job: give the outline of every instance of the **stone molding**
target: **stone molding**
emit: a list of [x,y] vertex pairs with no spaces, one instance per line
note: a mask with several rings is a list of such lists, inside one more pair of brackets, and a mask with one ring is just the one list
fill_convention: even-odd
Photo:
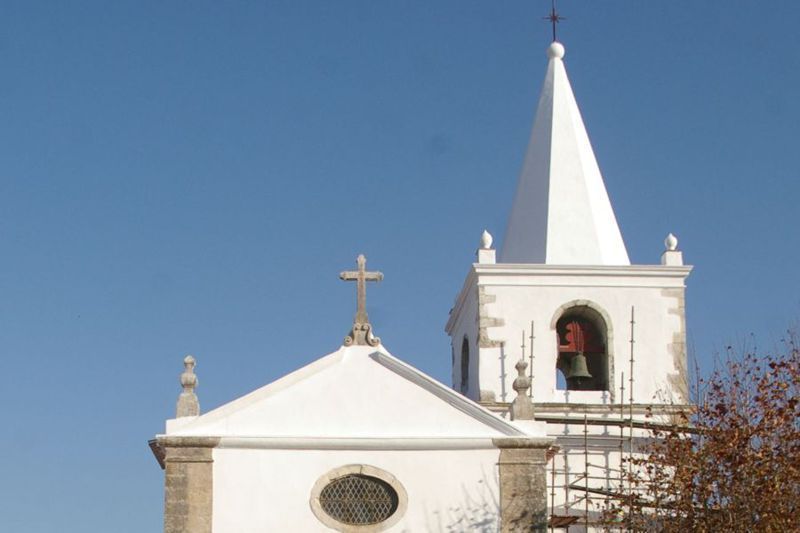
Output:
[[[167,436],[162,435],[148,441],[148,445],[162,469],[165,469],[165,462],[167,454],[167,448],[211,448],[218,447],[221,439],[219,437]],[[176,452],[172,452],[172,457],[177,458]]]
[[213,448],[217,447],[220,441],[220,437],[190,436],[175,436],[161,435],[156,438],[157,444],[163,447],[178,447],[201,448]]
[[556,439],[549,437],[538,438],[532,437],[501,437],[493,439],[493,442],[496,448],[503,449],[545,449],[551,446]]
[[[571,416],[577,420],[583,420],[583,414],[596,415],[602,417],[619,417],[621,410],[626,416],[631,410],[634,415],[643,417],[654,416],[674,416],[691,411],[695,408],[692,404],[682,403],[636,403],[632,405],[626,403],[604,404],[571,403],[551,402],[547,403],[541,402],[534,402],[535,420],[546,421],[552,416],[560,417]],[[508,413],[511,407],[511,402],[482,402],[481,405],[492,412],[501,416]]]
[[510,286],[561,286],[566,278],[574,281],[577,276],[586,277],[585,282],[577,285],[571,282],[569,286],[588,287],[664,288],[680,288],[685,286],[684,281],[692,270],[692,266],[632,265],[624,266],[549,265],[537,264],[517,264],[505,263],[489,264],[473,263],[450,312],[445,331],[450,333],[461,316],[468,301],[473,287]]
[[496,448],[493,437],[381,437],[375,438],[365,437],[361,438],[301,437],[221,437],[218,447],[222,449],[269,449],[292,450],[468,450],[491,449]]
[[503,341],[495,340],[491,339],[488,332],[488,327],[497,327],[505,325],[505,319],[490,317],[488,313],[487,305],[496,302],[497,295],[488,294],[483,286],[478,286],[478,348],[495,348],[503,346]]
[[677,316],[679,323],[679,329],[673,333],[672,342],[667,344],[667,352],[672,356],[675,372],[667,375],[667,381],[677,401],[688,401],[690,396],[689,390],[686,347],[685,295],[685,289],[662,289],[662,296],[666,298],[674,298],[674,304],[668,311],[669,315]]
[[[519,276],[529,276],[533,275],[540,277],[567,275],[572,277],[577,275],[589,277],[608,278],[619,277],[644,279],[649,278],[675,279],[682,280],[687,277],[692,270],[693,266],[635,265],[561,265],[514,263],[480,264],[474,262],[471,274],[482,276],[492,275]],[[656,283],[644,285],[650,287],[660,286]]]

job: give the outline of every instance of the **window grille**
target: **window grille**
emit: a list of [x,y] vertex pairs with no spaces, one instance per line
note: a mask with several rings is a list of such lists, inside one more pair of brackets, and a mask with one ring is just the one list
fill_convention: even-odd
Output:
[[377,478],[359,474],[353,474],[344,476],[334,480],[324,487],[319,496],[319,501],[322,508],[326,513],[339,522],[350,525],[369,525],[383,522],[395,513],[398,507],[398,494],[389,484]]

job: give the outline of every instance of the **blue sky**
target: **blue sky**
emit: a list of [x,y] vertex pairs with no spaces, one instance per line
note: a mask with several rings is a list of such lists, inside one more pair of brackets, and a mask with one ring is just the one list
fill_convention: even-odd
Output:
[[[161,528],[162,473],[145,444],[174,412],[182,356],[196,355],[202,408],[213,408],[337,348],[353,319],[355,288],[336,277],[362,252],[387,278],[369,290],[369,313],[376,330],[392,353],[449,383],[450,347],[442,327],[485,227],[501,239],[546,65],[548,2],[528,0],[173,2],[41,2],[5,0],[0,9],[0,401],[6,407],[0,449],[0,529],[17,532],[144,532]],[[688,342],[704,369],[710,368],[715,351],[753,336],[761,347],[771,347],[800,316],[798,210],[800,191],[800,35],[796,28],[800,9],[795,2],[561,2],[567,68],[633,263],[657,263],[668,231],[678,235],[686,261],[696,267],[687,285]]]

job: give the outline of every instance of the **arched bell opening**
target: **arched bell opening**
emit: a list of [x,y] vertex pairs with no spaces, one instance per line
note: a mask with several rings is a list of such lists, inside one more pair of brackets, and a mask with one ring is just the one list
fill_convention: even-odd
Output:
[[566,309],[556,323],[556,331],[558,339],[558,354],[556,366],[558,374],[557,383],[567,390],[602,391],[609,390],[609,359],[607,346],[608,340],[607,326],[602,316],[595,310],[587,306],[577,306]]

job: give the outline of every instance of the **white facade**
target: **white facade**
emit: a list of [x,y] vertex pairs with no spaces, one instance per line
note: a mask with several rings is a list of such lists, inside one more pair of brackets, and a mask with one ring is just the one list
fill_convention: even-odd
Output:
[[399,522],[384,531],[394,532],[498,530],[499,517],[498,504],[499,490],[497,470],[498,449],[428,449],[406,450],[385,449],[365,450],[295,449],[253,449],[221,448],[214,451],[214,498],[213,531],[225,533],[261,533],[267,531],[305,532],[330,531],[314,514],[310,505],[312,488],[320,477],[345,465],[366,464],[390,473],[401,483],[408,495],[408,506]]
[[353,346],[342,348],[262,388],[200,416],[188,416],[167,421],[166,433],[157,437],[161,442],[215,438],[212,454],[213,502],[211,531],[215,533],[252,533],[268,531],[351,531],[327,517],[318,502],[320,487],[346,473],[361,472],[391,480],[391,484],[401,496],[398,510],[390,522],[369,531],[393,532],[498,530],[500,521],[499,439],[537,437],[546,442],[544,429],[521,429],[390,355],[382,346]]

